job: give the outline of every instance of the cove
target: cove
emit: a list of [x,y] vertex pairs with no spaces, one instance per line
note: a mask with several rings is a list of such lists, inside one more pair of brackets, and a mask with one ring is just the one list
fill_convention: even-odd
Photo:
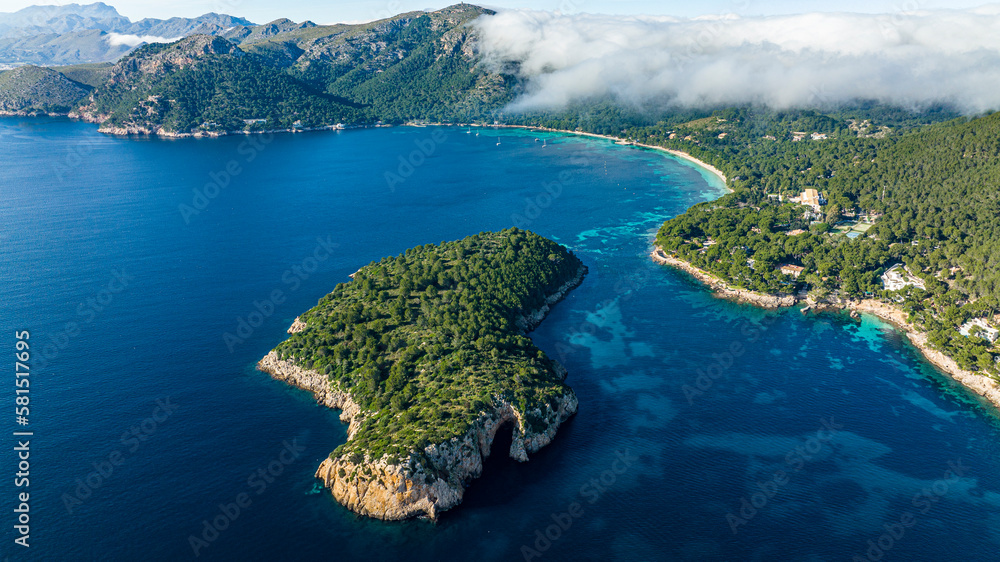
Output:
[[[181,559],[194,557],[190,536],[204,540],[198,559],[546,559],[768,560],[937,559],[993,560],[1000,541],[998,429],[992,410],[928,366],[894,329],[874,319],[764,311],[720,300],[685,274],[650,262],[651,238],[664,219],[723,193],[701,170],[663,154],[565,134],[506,130],[402,128],[275,136],[250,153],[247,137],[171,140],[115,139],[70,120],[0,118],[0,198],[3,212],[0,327],[11,350],[14,330],[28,330],[39,347],[33,367],[32,559]],[[464,502],[434,525],[420,521],[387,524],[358,518],[315,489],[314,470],[346,436],[335,412],[253,368],[256,361],[282,340],[291,321],[363,264],[414,246],[515,226],[532,230],[570,247],[591,272],[531,336],[538,346],[565,365],[581,406],[552,443],[527,463],[495,462],[470,488]],[[386,181],[416,149],[425,157],[400,183]],[[142,423],[166,399],[175,409],[154,426]],[[714,375],[701,395],[684,395],[702,373]],[[194,206],[197,189],[207,200],[185,221],[180,205]],[[123,461],[108,472],[104,463],[115,452]],[[241,343],[225,343],[246,322]],[[210,199],[204,188],[213,181],[221,187]]]

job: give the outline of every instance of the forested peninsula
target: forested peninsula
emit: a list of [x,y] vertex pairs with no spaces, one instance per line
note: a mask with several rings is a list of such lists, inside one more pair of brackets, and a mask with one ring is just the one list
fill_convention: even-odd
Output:
[[[578,258],[559,244],[530,232],[516,229],[480,234],[453,242],[420,246],[360,268],[349,283],[340,284],[292,324],[289,338],[260,361],[257,368],[291,384],[313,392],[319,403],[342,410],[341,419],[349,424],[348,439],[321,464],[316,473],[340,503],[360,514],[388,521],[418,516],[432,519],[461,501],[466,486],[482,472],[483,460],[492,453],[507,454],[521,462],[553,439],[559,426],[577,411],[578,402],[573,390],[564,383],[566,369],[539,350],[525,334],[540,323],[551,307],[582,281],[587,269]],[[512,431],[513,441],[509,452],[490,451],[497,431]]]
[[923,125],[899,123],[897,130],[849,115],[825,115],[807,111],[773,112],[747,108],[718,111],[709,117],[683,123],[631,128],[622,133],[630,139],[688,151],[726,172],[733,192],[666,221],[656,234],[654,259],[684,268],[728,295],[763,306],[787,306],[803,301],[810,307],[837,306],[875,313],[909,331],[912,341],[936,364],[999,406],[997,330],[1000,298],[1000,113]]

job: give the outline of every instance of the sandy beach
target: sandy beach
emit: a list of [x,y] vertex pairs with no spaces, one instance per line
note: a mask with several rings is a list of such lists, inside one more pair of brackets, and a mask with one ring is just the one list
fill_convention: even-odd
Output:
[[696,158],[685,152],[673,149],[664,148],[659,146],[627,141],[621,138],[607,135],[577,131],[573,131],[554,129],[542,127],[516,126],[510,125],[497,125],[501,128],[518,128],[527,130],[569,134],[603,139],[612,141],[625,146],[632,146],[656,150],[670,154],[676,157],[692,163],[706,170],[718,178],[724,188],[728,192],[734,191],[728,187],[726,176],[718,169],[711,165]]

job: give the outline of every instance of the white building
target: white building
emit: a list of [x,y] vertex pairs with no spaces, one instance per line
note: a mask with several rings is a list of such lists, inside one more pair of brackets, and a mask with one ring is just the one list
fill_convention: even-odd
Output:
[[962,335],[969,337],[975,327],[979,328],[979,336],[991,342],[995,342],[1000,336],[1000,330],[997,329],[990,326],[987,320],[983,318],[971,320],[962,325],[959,330]]
[[901,264],[896,264],[884,273],[881,277],[885,291],[896,291],[912,285],[922,289],[926,288],[924,282],[914,276]]

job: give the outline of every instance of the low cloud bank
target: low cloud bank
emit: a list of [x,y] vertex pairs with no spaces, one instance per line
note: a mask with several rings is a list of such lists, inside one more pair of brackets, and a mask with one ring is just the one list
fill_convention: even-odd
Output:
[[513,104],[512,110],[557,109],[575,101],[608,96],[636,105],[665,100],[677,105],[695,107],[757,103],[779,109],[793,107],[829,107],[859,99],[874,100],[916,109],[946,102],[969,114],[1000,108],[1000,4],[972,10],[923,11],[882,15],[831,13],[765,17],[720,16],[691,19],[645,16],[566,15],[539,11],[508,11],[478,19],[486,65],[515,70],[527,83],[527,92]]
[[176,41],[181,38],[165,38],[156,36],[148,35],[141,36],[132,34],[121,34],[112,32],[107,35],[106,39],[109,44],[113,46],[117,46],[124,45],[134,47],[144,43],[168,43]]

